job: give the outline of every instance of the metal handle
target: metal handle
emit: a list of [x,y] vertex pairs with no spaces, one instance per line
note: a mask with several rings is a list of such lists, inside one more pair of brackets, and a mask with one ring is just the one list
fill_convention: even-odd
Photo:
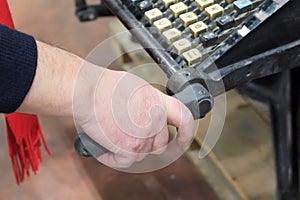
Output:
[[214,100],[212,96],[208,91],[202,84],[198,83],[194,83],[192,84],[187,86],[181,91],[173,95],[175,98],[182,102],[185,106],[189,108],[189,109],[193,115],[194,119],[199,119],[205,117],[205,116],[212,108],[214,104]]
[[87,135],[84,131],[80,131],[76,137],[74,141],[74,147],[78,154],[85,157],[96,157],[100,156],[105,153],[109,152],[108,150],[97,143]]

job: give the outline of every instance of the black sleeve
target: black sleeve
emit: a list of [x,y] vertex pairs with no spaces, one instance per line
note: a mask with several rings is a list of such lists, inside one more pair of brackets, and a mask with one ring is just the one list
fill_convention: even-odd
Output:
[[20,106],[29,90],[32,84],[34,78],[37,65],[37,48],[35,40],[33,37],[9,28],[0,24],[0,92],[0,113],[8,113],[13,112]]

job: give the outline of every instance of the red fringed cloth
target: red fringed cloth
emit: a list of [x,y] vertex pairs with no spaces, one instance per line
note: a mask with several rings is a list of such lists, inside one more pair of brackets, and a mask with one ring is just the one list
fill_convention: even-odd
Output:
[[[24,180],[25,174],[30,175],[30,167],[35,174],[36,174],[39,164],[42,160],[40,148],[43,142],[43,144],[48,154],[51,154],[46,144],[43,136],[41,130],[38,119],[36,115],[25,114],[21,113],[13,113],[11,114],[6,114],[5,116],[7,128],[8,148],[12,166],[15,175],[16,181],[19,184]],[[12,18],[10,14],[8,5],[6,0],[0,0],[0,23],[10,27],[14,29]]]

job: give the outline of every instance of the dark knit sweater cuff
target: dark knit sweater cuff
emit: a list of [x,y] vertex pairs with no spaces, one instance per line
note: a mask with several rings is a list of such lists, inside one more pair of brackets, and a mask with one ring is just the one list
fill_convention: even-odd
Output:
[[13,30],[2,25],[0,25],[0,81],[1,79],[0,88],[0,112],[7,113],[14,112],[22,103],[32,84],[34,78],[37,65],[37,48],[35,40],[32,36]]

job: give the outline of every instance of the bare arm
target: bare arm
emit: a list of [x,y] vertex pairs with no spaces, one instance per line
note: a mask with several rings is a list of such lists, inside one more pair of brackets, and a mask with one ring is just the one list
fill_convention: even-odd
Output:
[[175,126],[178,130],[178,134],[177,141],[182,144],[190,142],[193,137],[194,131],[194,123],[193,118],[189,110],[179,101],[162,93],[154,88],[146,82],[138,77],[124,72],[119,72],[105,69],[87,62],[80,58],[72,54],[60,49],[52,47],[41,42],[37,42],[38,48],[38,64],[36,74],[31,88],[24,101],[18,111],[45,115],[74,117],[78,125],[92,138],[110,151],[96,159],[102,162],[113,167],[128,167],[136,161],[143,159],[147,154],[159,151],[164,150],[168,142],[168,124]]
[[38,63],[35,77],[32,86],[24,100],[18,111],[22,112],[26,112],[45,115],[64,116],[72,116],[72,94],[77,76],[79,72],[80,67],[83,62],[81,58],[74,55],[58,48],[52,47],[44,43],[37,41],[38,53]]

